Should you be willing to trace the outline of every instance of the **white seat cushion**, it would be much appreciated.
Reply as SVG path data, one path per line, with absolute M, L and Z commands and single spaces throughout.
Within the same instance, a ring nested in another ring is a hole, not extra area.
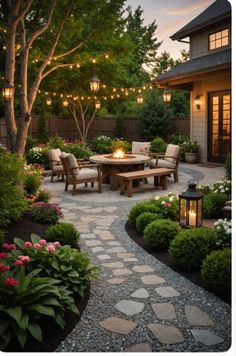
M 165 156 L 171 156 L 164 159 L 170 162 L 175 162 L 177 157 L 178 157 L 180 149 L 180 146 L 171 144 L 168 144 L 165 154 Z M 173 158 L 169 158 L 171 157 L 175 157 Z
M 64 170 L 62 165 L 54 165 L 53 167 L 53 171 L 55 172 L 59 171 L 57 172 L 62 172 Z
M 61 152 L 61 156 L 64 157 L 66 157 L 70 155 L 70 153 L 65 152 Z
M 54 171 L 58 165 L 61 166 L 60 155 L 61 157 L 61 151 L 58 147 L 58 149 L 50 149 L 48 152 L 49 159 L 51 162 L 53 169 Z
M 150 152 L 151 142 L 139 142 L 133 141 L 132 144 L 132 154 L 138 154 L 149 155 Z
M 97 169 L 84 168 L 78 169 L 80 168 L 77 168 L 73 170 L 73 174 L 76 180 L 80 181 L 80 180 L 96 178 L 98 177 L 98 173 Z
M 175 168 L 175 163 L 173 163 L 169 161 L 162 159 L 158 159 L 158 166 L 156 167 L 156 159 L 152 159 L 149 163 L 150 167 L 160 168 L 171 168 L 171 169 Z

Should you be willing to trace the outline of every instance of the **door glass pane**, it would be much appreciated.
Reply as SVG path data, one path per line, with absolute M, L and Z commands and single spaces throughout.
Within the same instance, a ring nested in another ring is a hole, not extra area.
M 230 114 L 231 116 L 230 109 L 230 95 L 224 95 L 223 98 L 223 123 L 222 127 L 223 131 L 222 142 L 222 152 L 223 156 L 226 156 L 230 151 Z
M 212 110 L 213 108 L 212 117 L 212 129 L 211 127 L 212 135 L 212 143 L 211 141 L 212 149 L 211 147 L 213 156 L 218 156 L 219 152 L 219 96 L 213 96 L 213 103 Z

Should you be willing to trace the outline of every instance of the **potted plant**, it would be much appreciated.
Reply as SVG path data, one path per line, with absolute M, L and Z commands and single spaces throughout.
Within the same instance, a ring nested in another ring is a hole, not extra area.
M 188 163 L 196 163 L 197 161 L 198 156 L 199 146 L 197 142 L 198 141 L 193 141 L 189 139 L 188 141 L 183 142 L 182 147 L 185 153 L 185 161 Z

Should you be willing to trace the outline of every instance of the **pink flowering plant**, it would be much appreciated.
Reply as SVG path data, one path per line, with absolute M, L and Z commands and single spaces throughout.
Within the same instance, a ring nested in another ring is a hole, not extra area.
M 175 194 L 171 192 L 170 191 L 167 195 L 161 196 L 155 196 L 151 201 L 156 205 L 158 210 L 157 213 L 163 217 L 164 218 L 169 218 L 173 220 L 177 220 L 178 218 L 179 204 L 179 200 L 178 195 Z
M 60 280 L 60 284 L 66 286 L 70 290 L 77 293 L 81 296 L 83 296 L 86 289 L 90 283 L 90 281 L 96 279 L 98 274 L 98 269 L 90 264 L 89 258 L 86 253 L 80 252 L 76 249 L 74 249 L 67 245 L 61 246 L 58 241 L 50 242 L 40 238 L 39 236 L 32 234 L 31 237 L 31 242 L 25 242 L 20 239 L 14 239 L 15 243 L 20 251 L 22 255 L 27 255 L 30 257 L 31 263 L 27 265 L 27 270 L 30 271 L 37 267 L 41 268 L 40 276 L 52 277 Z
M 38 202 L 31 205 L 31 216 L 33 220 L 41 223 L 48 224 L 55 224 L 60 220 L 58 219 L 63 217 L 63 215 L 62 210 L 58 204 L 55 204 L 43 202 Z
M 0 350 L 5 350 L 8 345 L 15 336 L 23 350 L 29 335 L 39 341 L 42 341 L 42 331 L 39 324 L 40 319 L 45 316 L 52 318 L 60 327 L 64 328 L 65 324 L 63 317 L 67 310 L 78 313 L 71 291 L 64 285 L 62 285 L 61 280 L 50 277 L 45 275 L 42 268 L 33 268 L 31 258 L 27 251 L 33 247 L 32 243 L 26 243 L 25 251 L 18 249 L 16 244 L 9 244 L 5 243 L 0 246 L 0 339 Z

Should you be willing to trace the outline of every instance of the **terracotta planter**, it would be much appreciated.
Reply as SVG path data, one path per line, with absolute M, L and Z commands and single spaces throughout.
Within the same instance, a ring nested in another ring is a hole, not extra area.
M 186 151 L 185 156 L 185 161 L 188 163 L 196 163 L 197 161 L 197 155 L 199 154 L 195 153 L 187 153 Z

